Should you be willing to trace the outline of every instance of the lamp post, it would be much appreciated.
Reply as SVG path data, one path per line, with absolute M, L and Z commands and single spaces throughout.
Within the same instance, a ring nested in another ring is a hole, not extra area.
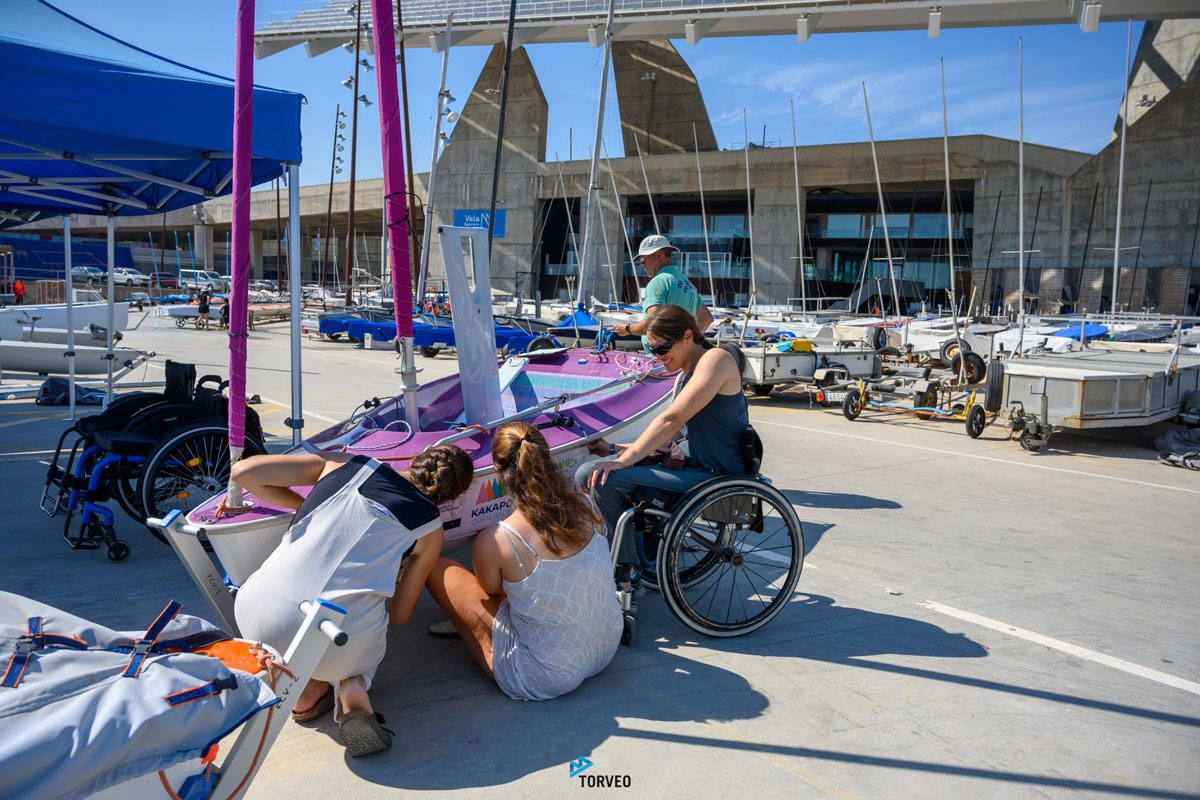
M 361 2 L 357 2 L 347 10 L 347 14 L 353 12 L 356 16 L 356 32 L 354 44 L 355 71 L 353 76 L 352 89 L 354 97 L 352 119 L 350 181 L 347 236 L 348 246 L 346 270 L 345 305 L 349 309 L 353 304 L 353 293 L 352 282 L 355 248 L 354 231 L 357 127 L 358 117 L 358 102 L 363 99 L 368 104 L 364 95 L 360 97 L 358 89 L 360 65 L 366 59 L 360 59 L 362 23 L 361 16 Z
M 334 134 L 332 142 L 331 168 L 325 242 L 322 251 L 322 260 L 319 284 L 321 290 L 323 310 L 325 308 L 324 285 L 329 249 L 332 243 L 331 216 L 332 208 L 334 175 L 342 171 L 340 164 L 344 161 L 338 153 L 343 149 L 342 142 L 345 138 L 339 131 L 345 127 L 343 119 L 346 115 L 340 108 L 340 103 L 336 108 Z

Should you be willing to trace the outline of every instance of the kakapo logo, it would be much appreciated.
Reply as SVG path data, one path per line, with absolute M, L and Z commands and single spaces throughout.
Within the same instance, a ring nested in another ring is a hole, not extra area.
M 485 481 L 481 487 L 480 493 L 476 502 L 480 504 L 489 502 L 505 496 L 505 491 L 498 479 L 494 479 L 490 481 Z

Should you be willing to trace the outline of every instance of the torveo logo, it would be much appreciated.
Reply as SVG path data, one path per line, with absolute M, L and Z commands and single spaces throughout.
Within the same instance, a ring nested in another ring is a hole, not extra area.
M 631 788 L 631 776 L 627 774 L 601 774 L 597 773 L 581 774 L 594 764 L 587 758 L 581 757 L 569 763 L 570 777 L 579 779 L 581 788 Z

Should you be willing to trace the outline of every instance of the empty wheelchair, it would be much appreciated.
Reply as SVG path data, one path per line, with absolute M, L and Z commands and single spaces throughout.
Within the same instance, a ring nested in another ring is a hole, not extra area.
M 80 419 L 61 435 L 47 478 L 40 506 L 49 517 L 65 512 L 63 537 L 73 549 L 96 549 L 106 544 L 109 559 L 120 562 L 129 555 L 129 546 L 115 537 L 113 512 L 104 504 L 113 497 L 139 524 L 149 516 L 161 516 L 173 508 L 188 510 L 224 488 L 230 468 L 226 434 L 228 400 L 221 394 L 226 385 L 218 376 L 206 376 L 196 381 L 194 366 L 167 362 L 167 389 L 162 393 L 138 393 L 117 398 L 103 413 Z M 247 407 L 246 455 L 265 453 L 261 428 L 256 414 Z M 81 513 L 78 531 L 72 532 L 72 516 Z M 64 449 L 71 434 L 75 436 L 68 451 Z M 59 466 L 64 453 L 68 453 L 65 466 Z M 153 527 L 151 531 L 161 539 L 161 533 Z
M 633 601 L 629 565 L 616 564 L 624 536 L 635 536 L 639 571 L 643 585 L 661 592 L 672 614 L 694 632 L 715 637 L 736 637 L 760 629 L 783 610 L 793 594 L 803 566 L 804 546 L 802 526 L 789 501 L 760 474 L 762 447 L 757 435 L 749 428 L 744 473 L 716 476 L 681 494 L 645 487 L 632 494 L 633 505 L 618 520 L 612 544 L 613 560 L 618 582 L 618 597 L 625 612 L 624 644 L 637 640 L 637 621 L 629 611 Z

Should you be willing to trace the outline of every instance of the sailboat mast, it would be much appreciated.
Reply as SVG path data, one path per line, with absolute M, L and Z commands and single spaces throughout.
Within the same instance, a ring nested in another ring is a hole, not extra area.
M 801 207 L 800 181 L 798 170 L 798 153 L 793 100 L 789 100 L 793 138 L 793 158 L 797 221 L 798 225 L 798 253 L 800 273 L 800 282 L 802 306 L 802 314 L 807 314 L 806 281 L 806 271 L 804 263 L 803 246 L 804 225 Z
M 616 179 L 607 150 L 606 144 L 603 147 L 605 159 L 609 174 L 609 180 L 612 191 L 615 206 L 620 214 L 621 208 L 620 197 L 615 185 Z M 621 228 L 625 244 L 626 252 L 626 256 L 630 258 L 631 262 L 635 252 L 632 248 L 628 232 L 628 227 L 624 222 L 624 218 L 622 214 L 622 223 Z M 624 260 L 622 260 L 621 271 L 623 284 L 624 268 Z M 636 266 L 632 272 L 636 279 Z
M 1132 24 L 1130 19 L 1127 36 L 1127 51 L 1122 73 L 1124 85 L 1121 116 L 1122 120 L 1118 177 L 1115 230 L 1113 276 L 1110 306 L 1110 312 L 1115 313 L 1119 310 L 1117 300 L 1119 296 L 1119 261 L 1121 249 L 1121 223 L 1123 192 L 1123 180 L 1125 161 L 1126 131 L 1127 127 L 1128 86 L 1129 80 L 1128 75 L 1131 44 Z
M 1018 259 L 1019 307 L 1018 314 L 1019 332 L 1017 354 L 1021 353 L 1025 323 L 1024 226 L 1024 180 L 1023 157 L 1024 136 L 1023 115 L 1023 38 L 1019 37 L 1019 67 L 1018 71 L 1019 95 L 1019 138 L 1018 161 L 1018 246 L 1017 251 Z
M 862 85 L 868 126 L 880 212 L 884 233 L 885 250 L 888 264 L 888 270 L 896 312 L 897 318 L 901 317 L 900 298 L 897 289 L 893 264 L 893 259 L 883 194 L 870 114 L 865 82 Z
M 750 297 L 748 301 L 748 306 L 752 303 L 757 291 L 754 258 L 753 217 L 749 163 L 749 144 L 746 112 L 743 108 L 745 170 L 746 180 L 747 210 L 747 217 L 750 255 Z
M 433 141 L 431 151 L 431 162 L 425 208 L 425 221 L 421 244 L 419 276 L 416 288 L 417 303 L 422 304 L 424 297 L 429 255 L 429 241 L 432 229 L 432 214 L 435 182 L 437 169 L 444 103 L 449 94 L 446 90 L 446 80 L 451 39 L 453 13 L 448 13 L 446 19 L 446 23 L 444 35 L 442 59 Z
M 706 261 L 710 283 L 710 290 L 713 295 L 712 305 L 718 306 L 716 286 L 713 275 L 708 228 L 705 209 L 703 183 L 698 144 L 698 140 L 695 123 L 692 123 L 693 130 L 694 148 L 696 159 L 700 200 L 701 220 L 704 237 Z
M 953 247 L 954 231 L 953 231 L 948 138 L 948 123 L 945 94 L 944 69 L 944 60 L 940 60 L 941 84 L 941 93 L 943 116 L 943 134 L 945 177 L 946 209 L 949 265 L 949 300 L 955 338 L 959 354 L 963 353 L 961 339 L 958 326 Z M 960 359 L 959 375 L 965 373 L 966 361 L 965 356 Z
M 650 206 L 652 218 L 656 234 L 661 234 L 661 231 L 655 208 L 646 170 L 638 138 L 634 134 L 635 145 L 646 189 L 646 193 Z
M 616 0 L 609 0 L 602 59 L 602 74 L 596 116 L 594 143 L 592 148 L 585 220 L 583 251 L 581 255 L 579 283 L 577 294 L 577 309 L 583 310 L 582 297 L 586 272 L 588 256 L 595 238 L 593 225 L 596 211 L 596 192 L 599 173 L 599 162 L 603 131 L 605 105 Z

